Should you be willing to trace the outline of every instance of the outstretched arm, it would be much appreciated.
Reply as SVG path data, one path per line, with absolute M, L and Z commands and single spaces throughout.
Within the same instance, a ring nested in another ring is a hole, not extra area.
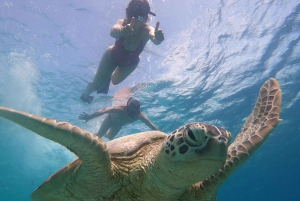
M 102 115 L 106 113 L 116 113 L 121 111 L 123 109 L 119 106 L 114 106 L 116 107 L 111 107 L 98 110 L 95 112 L 91 114 L 88 114 L 84 112 L 78 116 L 79 119 L 84 120 L 84 123 L 94 118 Z
M 156 45 L 160 44 L 164 39 L 164 35 L 161 29 L 159 29 L 159 27 L 160 23 L 158 21 L 156 24 L 155 30 L 153 27 L 149 26 L 148 25 L 149 29 L 149 37 L 152 42 Z
M 156 126 L 142 113 L 139 114 L 139 119 L 149 127 L 153 130 L 160 130 L 156 127 L 158 126 Z

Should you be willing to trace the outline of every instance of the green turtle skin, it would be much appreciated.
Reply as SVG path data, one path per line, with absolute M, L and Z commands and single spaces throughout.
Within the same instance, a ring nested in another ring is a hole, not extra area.
M 218 188 L 228 177 L 231 173 L 248 159 L 262 144 L 280 121 L 281 90 L 275 79 L 271 78 L 264 83 L 259 92 L 259 96 L 254 109 L 244 124 L 234 141 L 230 145 L 231 133 L 216 126 L 198 122 L 185 125 L 177 129 L 169 135 L 159 131 L 151 131 L 134 134 L 112 140 L 106 143 L 96 136 L 66 122 L 62 122 L 37 116 L 5 107 L 0 107 L 0 116 L 18 124 L 41 136 L 63 145 L 78 157 L 51 176 L 36 189 L 31 195 L 32 201 L 81 201 L 144 200 L 155 201 L 160 200 L 171 201 L 175 200 L 190 201 L 198 200 L 203 201 L 215 201 Z

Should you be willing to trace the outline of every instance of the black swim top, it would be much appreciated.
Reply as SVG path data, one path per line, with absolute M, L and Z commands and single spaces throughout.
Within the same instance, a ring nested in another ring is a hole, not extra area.
M 119 66 L 133 66 L 138 64 L 139 62 L 139 56 L 143 50 L 145 46 L 145 45 L 141 39 L 141 41 L 138 47 L 133 51 L 126 50 L 124 44 L 124 37 L 121 36 L 120 38 L 116 40 L 115 44 L 112 48 L 110 52 L 111 59 Z

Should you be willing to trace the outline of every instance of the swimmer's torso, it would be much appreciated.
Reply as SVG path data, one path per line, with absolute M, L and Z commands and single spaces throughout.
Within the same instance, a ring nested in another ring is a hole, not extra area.
M 109 114 L 112 122 L 115 125 L 119 125 L 123 126 L 127 124 L 131 123 L 137 120 L 138 120 L 138 116 L 136 115 L 133 117 L 129 116 L 129 115 L 126 110 L 126 109 L 122 110 L 121 112 L 117 113 L 111 113 Z

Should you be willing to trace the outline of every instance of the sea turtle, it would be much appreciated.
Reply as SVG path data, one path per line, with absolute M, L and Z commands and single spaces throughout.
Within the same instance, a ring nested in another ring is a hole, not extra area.
M 159 131 L 151 131 L 134 134 L 119 138 L 106 143 L 96 136 L 68 123 L 40 117 L 8 108 L 0 107 L 0 116 L 12 121 L 44 137 L 63 145 L 79 157 L 51 176 L 32 193 L 31 197 L 32 201 L 85 201 L 138 200 L 155 201 L 159 200 L 210 201 L 216 200 L 217 189 L 236 168 L 247 160 L 265 140 L 280 121 L 279 117 L 281 101 L 281 91 L 275 79 L 271 78 L 260 89 L 258 99 L 254 109 L 239 132 L 233 143 L 229 146 L 231 136 L 230 132 L 218 127 L 204 123 L 191 123 L 181 127 L 168 135 Z

